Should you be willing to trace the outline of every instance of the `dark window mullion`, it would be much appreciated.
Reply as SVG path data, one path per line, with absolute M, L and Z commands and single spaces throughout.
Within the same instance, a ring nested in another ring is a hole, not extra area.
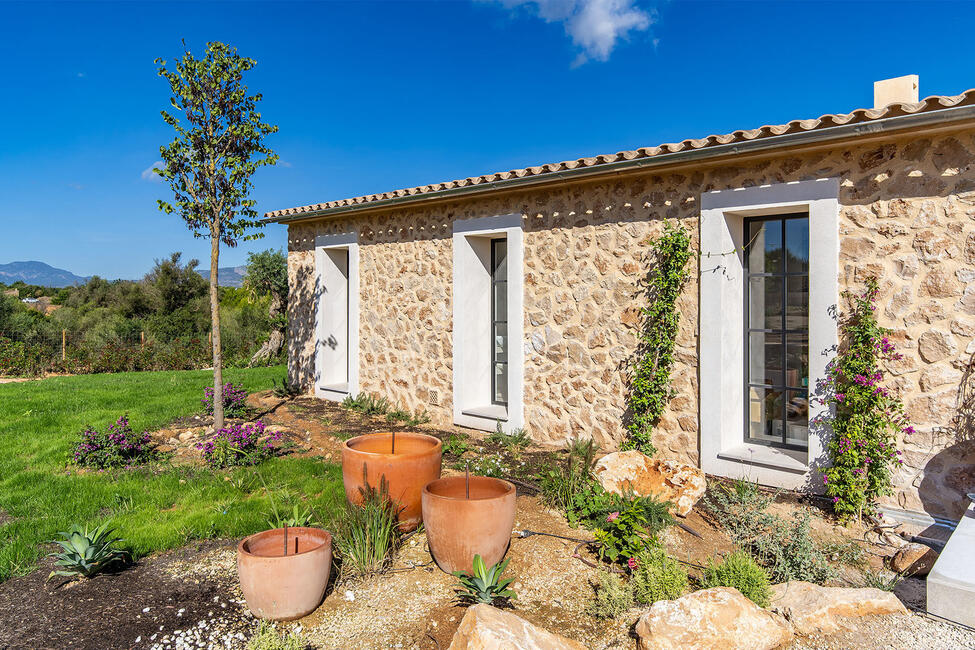
M 781 310 L 781 322 L 782 326 L 781 343 L 782 347 L 781 356 L 782 378 L 783 384 L 787 384 L 788 369 L 787 364 L 787 344 L 788 338 L 785 332 L 787 328 L 788 288 L 787 275 L 789 255 L 786 246 L 786 218 L 780 220 L 782 260 L 782 286 L 780 306 Z M 788 392 L 783 389 L 782 396 L 782 444 L 787 445 L 787 428 L 788 404 L 787 400 Z

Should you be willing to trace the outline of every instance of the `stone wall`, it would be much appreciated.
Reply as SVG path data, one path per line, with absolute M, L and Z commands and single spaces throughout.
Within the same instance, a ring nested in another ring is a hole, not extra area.
M 426 409 L 437 424 L 451 423 L 452 221 L 515 212 L 525 216 L 525 426 L 538 441 L 559 442 L 576 435 L 593 437 L 606 448 L 622 437 L 628 361 L 635 349 L 643 280 L 651 266 L 647 242 L 659 232 L 665 219 L 680 219 L 698 242 L 699 195 L 705 191 L 828 177 L 841 178 L 841 288 L 857 289 L 867 273 L 881 278 L 881 324 L 893 328 L 904 359 L 891 368 L 893 384 L 904 398 L 918 433 L 903 443 L 905 465 L 896 475 L 897 494 L 892 498 L 902 507 L 956 516 L 966 489 L 975 490 L 975 446 L 967 376 L 975 346 L 975 182 L 971 167 L 975 154 L 975 136 L 970 132 L 929 139 L 916 138 L 682 171 L 575 184 L 368 214 L 359 217 L 295 224 L 289 230 L 289 270 L 293 290 L 290 349 L 293 378 L 311 387 L 315 235 L 358 228 L 360 234 L 361 342 L 360 386 L 413 410 Z M 654 435 L 660 455 L 698 463 L 697 331 L 698 307 L 697 264 L 692 262 L 691 277 L 680 305 L 682 314 L 674 382 L 676 395 Z M 703 314 L 701 327 L 721 315 Z

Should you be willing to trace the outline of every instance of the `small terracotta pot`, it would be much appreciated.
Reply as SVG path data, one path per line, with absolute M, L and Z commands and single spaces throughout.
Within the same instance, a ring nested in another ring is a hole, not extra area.
M 439 478 L 441 470 L 442 447 L 440 439 L 425 434 L 397 432 L 395 436 L 395 453 L 393 453 L 393 433 L 368 434 L 350 439 L 344 443 L 342 454 L 343 478 L 347 499 L 356 505 L 362 501 L 362 491 L 367 485 L 378 490 L 383 476 L 386 480 L 390 497 L 397 509 L 400 532 L 406 532 L 415 529 L 421 521 L 421 491 L 426 484 Z
M 312 612 L 321 604 L 329 578 L 332 558 L 332 537 L 329 532 L 316 528 L 296 527 L 287 529 L 288 554 L 285 555 L 285 529 L 274 529 L 258 533 L 242 540 L 238 546 L 237 561 L 240 584 L 249 609 L 257 617 L 273 620 L 291 620 L 303 617 Z
M 468 497 L 465 476 L 452 476 L 433 481 L 424 487 L 422 498 L 422 514 L 430 551 L 442 570 L 451 573 L 458 570 L 471 572 L 474 555 L 480 555 L 488 568 L 503 558 L 509 545 L 515 518 L 516 504 L 516 490 L 513 484 L 501 479 L 471 476 Z

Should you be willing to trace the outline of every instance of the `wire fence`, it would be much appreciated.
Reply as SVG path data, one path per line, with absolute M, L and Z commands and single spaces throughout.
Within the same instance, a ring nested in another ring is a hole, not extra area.
M 0 375 L 15 376 L 34 376 L 48 374 L 78 374 L 157 370 L 188 370 L 212 366 L 212 340 L 210 334 L 193 337 L 180 337 L 162 341 L 142 331 L 128 336 L 112 336 L 107 341 L 92 342 L 85 332 L 74 332 L 62 329 L 60 335 L 32 336 L 26 339 L 18 332 L 0 330 Z M 246 359 L 256 348 L 259 342 L 254 342 L 245 349 L 231 351 L 230 365 L 236 365 L 235 358 Z

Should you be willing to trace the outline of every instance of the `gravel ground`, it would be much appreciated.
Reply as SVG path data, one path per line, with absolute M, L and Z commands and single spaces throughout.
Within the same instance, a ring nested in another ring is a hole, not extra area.
M 849 628 L 828 636 L 803 637 L 792 644 L 791 650 L 839 650 L 843 649 L 872 650 L 895 649 L 956 650 L 975 647 L 975 633 L 954 625 L 916 614 L 859 618 L 850 622 Z

